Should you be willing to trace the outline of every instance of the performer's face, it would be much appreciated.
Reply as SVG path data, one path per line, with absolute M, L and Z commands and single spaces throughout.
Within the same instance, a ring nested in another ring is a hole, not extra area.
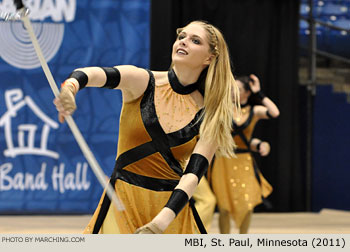
M 194 68 L 200 68 L 204 69 L 208 65 L 209 65 L 212 58 L 212 54 L 207 40 L 207 35 L 205 29 L 199 24 L 194 23 L 187 26 L 179 32 L 177 39 L 173 45 L 172 55 L 172 59 L 174 64 L 183 64 L 189 67 Z
M 241 101 L 242 100 L 249 98 L 249 97 L 251 93 L 252 92 L 248 91 L 244 88 L 244 84 L 241 81 L 237 80 L 236 79 L 236 83 L 239 89 L 240 97 Z

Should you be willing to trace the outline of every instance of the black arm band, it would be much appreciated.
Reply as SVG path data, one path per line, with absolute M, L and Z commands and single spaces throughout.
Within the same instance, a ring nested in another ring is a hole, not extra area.
M 118 86 L 120 82 L 120 73 L 118 69 L 117 68 L 109 67 L 101 67 L 104 71 L 106 75 L 106 82 L 104 86 L 101 87 L 104 88 L 113 89 L 117 87 L 119 87 Z
M 259 92 L 253 94 L 256 95 L 261 101 L 266 97 L 264 93 L 260 90 Z
M 71 73 L 68 78 L 74 78 L 78 81 L 79 85 L 79 90 L 83 89 L 86 86 L 88 82 L 88 77 L 84 72 L 80 71 L 75 71 Z
M 178 214 L 183 208 L 187 203 L 189 200 L 188 196 L 183 190 L 179 189 L 175 189 L 172 193 L 165 207 L 167 207 L 174 211 L 175 215 L 177 216 Z
M 262 142 L 261 140 L 257 145 L 256 147 L 257 151 L 260 151 L 260 147 Z
M 270 114 L 268 110 L 266 112 L 267 117 L 271 119 L 275 118 Z
M 206 172 L 208 168 L 209 164 L 207 158 L 200 154 L 195 153 L 191 155 L 189 162 L 184 173 L 184 174 L 191 173 L 195 174 L 198 178 L 198 182 L 199 182 L 201 178 Z

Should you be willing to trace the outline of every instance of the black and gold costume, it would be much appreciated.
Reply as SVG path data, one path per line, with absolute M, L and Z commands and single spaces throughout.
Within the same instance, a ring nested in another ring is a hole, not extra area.
M 250 148 L 250 143 L 255 125 L 258 119 L 254 114 L 253 106 L 248 109 L 249 116 L 243 124 L 238 126 L 234 121 L 233 126 L 233 134 L 234 140 L 237 146 L 236 152 L 237 158 L 216 157 L 214 162 L 210 170 L 210 180 L 215 196 L 216 194 L 218 206 L 222 209 L 228 211 L 235 222 L 237 227 L 241 227 L 243 221 L 247 214 L 253 210 L 255 206 L 261 203 L 272 191 L 272 187 L 271 186 L 262 175 L 257 167 Z M 242 109 L 243 113 L 245 109 Z
M 103 194 L 99 204 L 90 222 L 85 230 L 85 233 L 103 233 L 107 232 L 124 233 L 133 233 L 138 228 L 150 222 L 161 210 L 166 204 L 172 192 L 183 174 L 185 161 L 189 158 L 198 140 L 200 109 L 191 97 L 190 93 L 196 89 L 194 85 L 184 87 L 178 81 L 173 71 L 169 71 L 169 83 L 161 85 L 155 85 L 155 80 L 152 72 L 148 70 L 150 77 L 147 88 L 143 95 L 137 99 L 130 102 L 124 102 L 121 113 L 117 157 L 114 172 L 109 180 L 125 207 L 125 211 L 118 211 L 111 205 L 108 197 Z M 163 233 L 199 233 L 194 217 L 195 213 L 190 206 L 192 201 L 189 202 Z M 183 120 L 187 117 L 190 123 L 180 129 L 169 133 L 165 133 L 159 121 L 160 116 L 168 117 L 167 123 L 176 125 L 178 120 Z

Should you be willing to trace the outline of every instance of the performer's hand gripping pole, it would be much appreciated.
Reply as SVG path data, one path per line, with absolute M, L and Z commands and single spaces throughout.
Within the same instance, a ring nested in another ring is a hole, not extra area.
M 119 199 L 110 183 L 107 182 L 105 175 L 88 146 L 74 121 L 72 116 L 66 116 L 65 119 L 82 151 L 89 164 L 100 183 L 106 190 L 107 195 L 112 201 L 116 207 L 118 211 L 123 211 L 124 207 L 122 203 Z M 46 61 L 44 57 L 34 32 L 30 21 L 28 15 L 29 11 L 23 4 L 21 0 L 14 0 L 17 10 L 17 14 L 8 14 L 8 20 L 14 20 L 19 18 L 23 21 L 24 25 L 27 30 L 34 47 L 37 55 L 41 64 L 43 70 L 53 92 L 55 97 L 59 97 L 59 89 L 58 89 L 54 79 Z

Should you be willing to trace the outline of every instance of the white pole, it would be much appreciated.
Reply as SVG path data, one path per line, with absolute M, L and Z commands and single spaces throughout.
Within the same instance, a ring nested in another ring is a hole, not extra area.
M 125 209 L 122 203 L 119 199 L 110 183 L 106 182 L 106 176 L 92 153 L 79 130 L 71 115 L 64 117 L 84 155 L 102 187 L 106 189 L 106 192 L 108 196 L 112 201 L 118 210 L 121 211 L 125 210 Z M 47 79 L 53 92 L 55 97 L 59 97 L 59 89 L 58 89 L 54 79 L 46 61 L 42 53 L 41 49 L 34 32 L 30 21 L 28 15 L 24 15 L 20 18 L 23 21 L 24 25 L 27 30 L 33 44 L 35 50 Z M 24 10 L 23 12 L 29 13 L 28 12 Z

